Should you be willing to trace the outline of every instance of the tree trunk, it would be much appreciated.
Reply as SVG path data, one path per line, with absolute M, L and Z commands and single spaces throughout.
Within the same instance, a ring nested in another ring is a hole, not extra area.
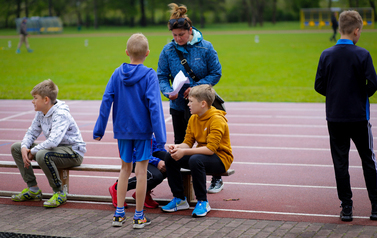
M 17 0 L 17 7 L 16 14 L 17 18 L 20 18 L 21 14 L 21 0 Z
M 77 22 L 78 26 L 80 29 L 83 23 L 81 15 L 80 7 L 80 3 L 78 0 L 76 4 L 77 8 L 76 10 L 77 14 L 77 19 L 78 17 Z
M 145 7 L 144 0 L 140 0 L 141 16 L 140 24 L 143 28 L 144 27 L 147 25 L 145 11 Z
M 262 25 L 263 27 L 264 15 L 264 4 L 265 6 L 264 0 L 257 0 L 258 6 L 258 21 L 261 27 Z
M 331 8 L 332 6 L 332 0 L 328 0 L 328 8 Z
M 52 14 L 52 7 L 53 9 L 52 4 L 52 0 L 48 0 L 48 5 L 49 15 L 51 18 Z
M 359 6 L 359 0 L 355 0 L 355 7 L 358 8 Z
M 349 7 L 353 7 L 353 1 L 351 0 L 349 0 Z
M 155 0 L 150 0 L 149 3 L 150 1 L 151 16 L 151 23 L 154 24 L 155 22 L 155 7 L 156 9 L 155 4 Z
M 251 27 L 252 26 L 249 7 L 246 1 L 247 0 L 242 0 L 242 4 L 244 9 L 245 16 L 249 27 Z
M 273 0 L 273 6 L 272 19 L 272 23 L 275 24 L 276 22 L 276 9 L 277 5 L 276 7 L 277 3 L 277 0 Z
M 257 22 L 257 7 L 256 0 L 250 0 L 251 18 L 252 26 L 255 27 Z
M 376 7 L 374 1 L 375 0 L 369 0 L 369 1 L 371 8 L 373 8 L 375 19 L 377 17 L 376 14 Z
M 205 26 L 204 8 L 205 7 L 203 1 L 204 0 L 199 0 L 198 3 L 199 10 L 200 16 L 200 22 L 201 28 L 204 28 Z
M 28 9 L 28 0 L 25 0 L 25 14 L 27 18 L 29 14 Z
M 93 0 L 93 4 L 94 16 L 94 28 L 97 29 L 98 29 L 98 11 L 97 0 Z

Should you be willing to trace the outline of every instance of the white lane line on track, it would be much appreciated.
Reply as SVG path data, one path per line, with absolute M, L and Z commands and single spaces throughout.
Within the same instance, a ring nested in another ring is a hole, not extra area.
M 334 190 L 337 188 L 334 186 L 325 186 L 305 185 L 284 184 L 278 184 L 258 183 L 253 183 L 233 182 L 224 182 L 225 185 L 231 185 L 252 186 L 256 186 L 277 187 L 301 188 L 306 189 L 308 188 L 313 189 L 330 189 Z M 101 179 L 111 179 L 113 180 L 118 178 L 119 177 L 111 176 L 104 176 L 84 175 L 76 175 L 70 174 L 70 177 L 82 178 Z M 0 172 L 0 174 L 9 175 L 19 175 L 19 172 Z M 366 190 L 366 188 L 360 187 L 352 187 L 353 190 Z M 36 176 L 45 176 L 45 174 L 41 173 L 35 173 Z M 208 180 L 207 183 L 210 183 L 210 180 Z
M 307 216 L 322 217 L 339 218 L 339 215 L 320 214 L 302 213 L 298 213 L 282 212 L 264 211 L 246 210 L 228 209 L 223 209 L 211 208 L 211 210 L 221 211 L 230 212 L 248 213 L 265 214 L 281 215 L 296 216 Z M 362 219 L 369 219 L 369 217 L 357 216 L 353 216 L 353 218 Z
M 330 168 L 334 168 L 332 164 L 325 165 L 327 164 L 301 164 L 281 163 L 271 163 L 251 162 L 238 162 L 236 161 L 231 164 L 246 165 L 266 166 L 283 166 L 302 167 L 317 167 Z M 92 156 L 85 156 L 86 161 L 91 159 L 94 160 L 98 160 L 96 159 L 103 160 L 114 160 L 118 161 L 121 159 L 118 157 L 110 157 Z M 360 169 L 363 167 L 359 166 L 354 166 L 350 165 L 349 168 L 354 169 Z M 11 154 L 0 154 L 0 157 L 11 157 Z
M 35 111 L 33 110 L 29 110 L 31 111 L 21 112 L 11 116 L 0 119 L 0 121 L 4 121 L 20 116 L 27 114 L 35 113 Z

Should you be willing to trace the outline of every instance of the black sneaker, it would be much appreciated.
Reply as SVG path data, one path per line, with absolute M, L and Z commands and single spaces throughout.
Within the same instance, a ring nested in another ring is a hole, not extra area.
M 372 210 L 370 218 L 372 220 L 377 220 L 377 204 L 372 204 Z
M 212 193 L 212 194 L 220 192 L 223 188 L 224 186 L 223 182 L 221 178 L 219 179 L 212 177 L 211 184 L 208 190 L 208 193 Z
M 340 217 L 342 221 L 351 221 L 353 220 L 352 213 L 352 206 L 346 205 L 342 206 L 341 205 L 342 209 L 342 210 L 340 214 Z

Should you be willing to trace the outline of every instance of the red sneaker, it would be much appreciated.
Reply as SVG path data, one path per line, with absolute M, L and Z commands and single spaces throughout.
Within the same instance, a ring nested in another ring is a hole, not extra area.
M 117 192 L 116 187 L 118 183 L 119 182 L 115 182 L 112 186 L 109 187 L 109 192 L 112 198 L 112 202 L 114 207 L 117 208 Z M 125 203 L 124 202 L 124 207 L 126 208 L 129 206 Z
M 152 199 L 151 195 L 151 191 L 147 191 L 146 195 L 145 200 L 144 206 L 148 208 L 157 208 L 159 205 L 159 203 L 158 203 Z
M 147 191 L 144 204 L 144 207 L 151 208 L 156 208 L 160 205 L 155 201 L 153 200 L 150 194 L 151 194 L 151 191 Z M 136 193 L 137 192 L 133 193 L 132 197 L 136 200 Z

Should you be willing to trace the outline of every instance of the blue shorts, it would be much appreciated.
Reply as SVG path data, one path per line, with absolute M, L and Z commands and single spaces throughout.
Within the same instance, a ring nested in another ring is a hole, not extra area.
M 118 147 L 120 156 L 123 161 L 127 163 L 138 162 L 151 159 L 152 154 L 152 141 L 151 139 L 147 140 L 136 140 L 118 139 Z

